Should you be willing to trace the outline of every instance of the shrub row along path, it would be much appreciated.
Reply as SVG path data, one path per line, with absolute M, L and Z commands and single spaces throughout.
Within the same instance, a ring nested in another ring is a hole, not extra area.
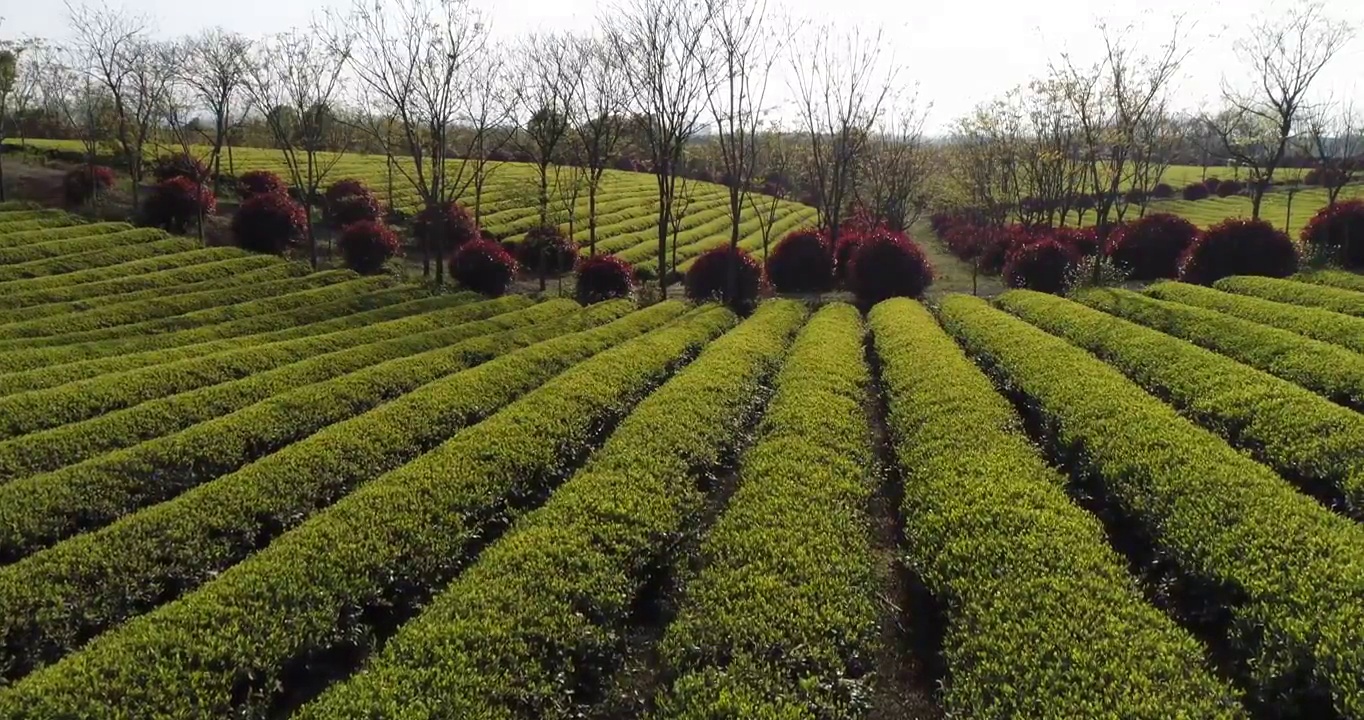
M 0 718 L 608 718 L 883 718 L 913 712 L 964 718 L 1364 717 L 1364 285 L 1341 273 L 1309 272 L 1288 281 L 1230 277 L 1211 287 L 1161 282 L 1142 292 L 1091 289 L 1070 300 L 1022 290 L 988 301 L 950 294 L 932 306 L 897 297 L 872 308 L 766 300 L 745 318 L 719 306 L 610 300 L 584 307 L 568 299 L 440 293 L 388 277 L 312 271 L 282 260 L 18 205 L 0 207 L 0 715 Z

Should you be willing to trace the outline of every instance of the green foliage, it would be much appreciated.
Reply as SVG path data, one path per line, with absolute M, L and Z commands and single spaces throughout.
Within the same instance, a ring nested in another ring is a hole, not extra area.
M 583 311 L 567 301 L 551 301 L 519 314 L 521 323 L 479 323 L 469 325 L 496 331 L 458 344 L 456 352 L 428 353 L 426 360 L 448 373 L 418 390 L 343 421 L 166 503 L 93 533 L 83 534 L 0 571 L 0 615 L 8 619 L 1 633 L 9 654 L 0 660 L 4 676 L 14 677 L 58 658 L 80 645 L 83 639 L 170 599 L 159 587 L 188 591 L 347 493 L 413 459 L 553 376 L 596 347 L 590 338 L 622 337 L 660 325 L 682 313 L 676 303 L 640 314 L 606 329 L 551 340 L 517 351 L 512 349 L 617 320 L 631 310 L 629 303 L 614 303 Z M 476 369 L 460 371 L 480 353 L 492 359 Z M 309 392 L 317 402 L 335 402 L 335 393 Z M 178 538 L 174 546 L 165 546 L 165 537 Z M 358 375 L 346 381 L 358 388 Z
M 1354 272 L 1334 270 L 1312 270 L 1298 273 L 1290 278 L 1292 280 L 1314 284 L 1327 286 L 1364 293 L 1364 276 Z
M 717 470 L 736 445 L 750 415 L 760 407 L 762 385 L 773 375 L 807 313 L 796 302 L 778 301 L 763 305 L 748 321 L 706 347 L 696 361 L 637 406 L 583 469 L 488 549 L 415 619 L 408 622 L 359 675 L 329 690 L 299 713 L 301 718 L 371 717 L 401 706 L 435 708 L 452 717 L 507 717 L 569 714 L 573 690 L 590 692 L 621 661 L 622 635 L 628 628 L 632 602 L 652 568 L 667 562 L 673 540 L 696 527 L 706 499 L 697 479 Z M 445 535 L 470 533 L 466 523 L 453 522 Z
M 776 717 L 785 708 L 808 708 L 818 717 L 856 717 L 869 701 L 872 664 L 879 646 L 878 575 L 865 510 L 875 489 L 870 429 L 863 411 L 869 380 L 863 345 L 864 328 L 859 313 L 849 305 L 835 304 L 821 309 L 798 335 L 783 369 L 775 379 L 776 392 L 760 425 L 756 444 L 744 457 L 737 491 L 700 546 L 700 575 L 687 583 L 685 603 L 666 633 L 660 650 L 667 683 L 658 704 L 660 717 Z
M 135 245 L 144 244 L 165 237 L 164 233 L 130 230 L 123 232 L 90 236 L 71 237 L 0 248 L 0 265 L 13 265 L 66 255 L 111 249 L 124 245 Z M 4 232 L 4 226 L 0 224 L 0 232 Z
M 497 302 L 470 303 L 439 314 L 447 323 L 446 327 L 419 332 L 429 321 L 426 317 L 409 318 L 352 330 L 251 347 L 107 375 L 67 385 L 45 393 L 12 396 L 4 400 L 47 395 L 52 402 L 61 404 L 63 398 L 100 397 L 109 408 L 87 420 L 55 424 L 51 429 L 31 433 L 0 443 L 0 480 L 49 471 L 106 452 L 165 435 L 286 392 L 399 357 L 441 348 L 479 333 L 560 315 L 557 305 L 519 312 L 533 303 L 520 296 Z M 496 316 L 491 322 L 474 322 Z M 125 410 L 111 409 L 121 403 Z
M 1228 277 L 1215 283 L 1213 287 L 1222 291 L 1251 296 L 1283 303 L 1321 308 L 1335 312 L 1357 316 L 1364 316 L 1364 293 L 1322 285 L 1317 285 L 1290 280 L 1251 276 Z
M 254 269 L 280 263 L 276 260 L 246 256 L 234 248 L 210 248 L 183 254 L 185 262 L 181 265 L 151 272 L 75 285 L 23 291 L 19 289 L 0 295 L 0 312 L 6 317 L 15 317 L 30 309 L 41 307 L 44 314 L 85 310 L 106 305 L 109 301 L 120 302 L 143 298 L 134 294 L 150 290 L 157 294 L 167 287 L 223 277 L 219 273 L 231 274 L 239 269 Z
M 417 460 L 370 482 L 177 603 L 125 623 L 59 663 L 31 674 L 0 696 L 0 717 L 48 718 L 71 713 L 114 718 L 154 716 L 164 718 L 260 713 L 276 690 L 286 666 L 318 651 L 368 645 L 369 624 L 384 619 L 382 608 L 404 604 L 440 586 L 468 557 L 471 542 L 501 525 L 520 505 L 515 499 L 537 494 L 568 470 L 563 461 L 595 443 L 602 427 L 631 407 L 695 349 L 735 322 L 728 310 L 707 309 L 644 336 L 630 339 L 678 310 L 673 303 L 555 343 L 543 351 L 578 364 Z M 385 422 L 376 432 L 418 421 L 455 398 L 477 402 L 477 396 L 457 384 L 449 394 L 435 391 L 408 407 L 402 422 Z M 497 391 L 518 367 L 532 373 L 542 367 L 533 353 L 484 376 L 474 387 Z M 97 685 L 84 681 L 92 672 L 105 678 Z
M 104 277 L 116 277 L 119 273 L 110 267 L 136 260 L 159 259 L 170 254 L 199 249 L 203 246 L 196 240 L 180 237 L 170 237 L 162 230 L 144 228 L 129 232 L 141 237 L 140 241 L 105 249 L 100 249 L 0 266 L 0 282 L 61 275 L 67 273 L 74 275 L 79 271 L 100 268 L 107 270 Z M 46 286 L 72 283 L 70 279 L 64 278 L 59 282 L 51 283 Z
M 1233 693 L 1205 667 L 1199 643 L 1145 601 L 1121 558 L 1108 547 L 1101 524 L 1091 515 L 1073 504 L 1062 488 L 1064 483 L 1031 446 L 1013 409 L 921 306 L 904 299 L 878 304 L 870 318 L 889 407 L 888 419 L 895 456 L 903 472 L 906 549 L 911 565 L 936 597 L 947 600 L 943 653 L 949 680 L 942 699 L 945 711 L 964 717 L 1150 717 L 1238 717 Z
M 1317 308 L 1303 307 L 1220 291 L 1199 286 L 1175 282 L 1151 284 L 1145 294 L 1157 298 L 1212 310 L 1253 322 L 1283 329 L 1308 337 L 1364 353 L 1364 320 Z
M 1160 300 L 1122 289 L 1098 289 L 1079 293 L 1075 299 L 1090 306 L 1183 339 L 1321 394 L 1337 403 L 1364 410 L 1364 355 L 1324 342 L 1308 338 L 1289 331 L 1263 325 L 1206 309 Z
M 1356 523 L 1330 512 L 1265 468 L 1189 421 L 1086 352 L 968 296 L 948 296 L 938 310 L 944 326 L 971 354 L 1026 400 L 1043 427 L 1053 430 L 1049 441 L 1073 463 L 1077 472 L 1097 479 L 1101 491 L 1154 546 L 1164 566 L 1198 589 L 1200 605 L 1226 610 L 1226 651 L 1240 661 L 1235 670 L 1256 701 L 1272 708 L 1271 714 L 1294 715 L 1306 709 L 1296 704 L 1306 696 L 1327 697 L 1342 716 L 1364 715 L 1364 580 L 1364 533 Z
M 58 228 L 0 233 L 0 246 L 5 248 L 79 237 L 90 237 L 133 230 L 133 226 L 120 222 L 105 222 L 88 224 L 74 224 Z
M 274 283 L 274 287 L 257 286 L 261 298 L 241 300 L 243 290 L 233 289 L 216 293 L 223 298 L 239 298 L 235 303 L 209 306 L 179 315 L 139 321 L 143 309 L 154 315 L 153 309 L 166 304 L 175 305 L 176 297 L 166 301 L 147 300 L 111 307 L 104 317 L 108 322 L 91 329 L 81 313 L 25 326 L 23 332 L 40 332 L 46 323 L 58 334 L 0 339 L 0 352 L 79 344 L 111 339 L 126 340 L 138 335 L 153 335 L 164 337 L 208 326 L 216 326 L 257 316 L 267 316 L 290 310 L 376 291 L 395 284 L 392 278 L 360 278 L 347 269 L 315 273 Z

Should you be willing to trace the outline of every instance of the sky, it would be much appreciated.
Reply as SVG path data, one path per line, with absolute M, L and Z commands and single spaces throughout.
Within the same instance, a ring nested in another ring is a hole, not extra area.
M 931 103 L 925 127 L 936 135 L 974 107 L 1040 75 L 1066 51 L 1082 63 L 1098 59 L 1103 44 L 1094 26 L 1102 20 L 1115 28 L 1133 27 L 1123 35 L 1140 46 L 1156 46 L 1168 39 L 1174 15 L 1184 13 L 1185 43 L 1191 52 L 1171 93 L 1174 106 L 1184 110 L 1214 109 L 1223 77 L 1240 82 L 1248 78 L 1233 48 L 1256 14 L 1280 12 L 1286 0 L 1143 0 L 1138 3 L 1103 3 L 1081 0 L 1022 2 L 1015 0 L 929 0 L 923 3 L 900 0 L 768 0 L 769 9 L 808 21 L 807 29 L 829 23 L 882 30 L 896 62 L 902 66 L 902 90 L 917 86 L 920 102 Z M 210 3 L 176 0 L 125 0 L 123 7 L 152 19 L 158 36 L 182 35 L 215 25 L 251 36 L 305 25 L 325 8 L 346 9 L 353 0 L 238 0 Z M 474 0 L 492 20 L 493 37 L 509 39 L 529 31 L 574 30 L 590 32 L 616 0 Z M 1352 21 L 1361 31 L 1319 78 L 1314 92 L 1320 98 L 1351 99 L 1364 109 L 1364 4 L 1330 0 L 1330 12 Z M 30 36 L 60 39 L 66 32 L 65 8 L 59 3 L 13 0 L 0 9 L 0 39 Z M 776 104 L 788 96 L 789 72 L 783 68 L 770 79 L 769 95 Z M 1128 11 L 1118 5 L 1140 6 Z

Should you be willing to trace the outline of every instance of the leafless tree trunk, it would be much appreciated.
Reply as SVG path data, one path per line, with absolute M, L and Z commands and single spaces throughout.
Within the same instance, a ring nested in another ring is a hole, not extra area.
M 889 108 L 885 122 L 873 135 L 863 173 L 865 177 L 865 203 L 890 229 L 904 232 L 921 216 L 928 203 L 927 187 L 929 166 L 923 131 L 927 109 L 916 104 L 917 96 L 911 96 Z
M 860 169 L 873 131 L 894 99 L 893 90 L 897 83 L 899 71 L 885 54 L 886 39 L 881 30 L 869 34 L 860 29 L 838 32 L 829 27 L 815 27 L 803 45 L 808 50 L 797 55 L 794 62 L 796 113 L 803 126 L 809 146 L 807 175 L 813 181 L 821 224 L 835 244 L 849 203 L 856 194 Z
M 466 165 L 472 165 L 467 181 L 458 188 L 458 196 L 462 196 L 472 187 L 475 223 L 481 223 L 483 193 L 490 178 L 503 164 L 491 160 L 491 155 L 502 150 L 512 141 L 514 130 L 515 100 L 509 77 L 506 57 L 486 47 L 479 57 L 475 58 L 472 80 L 466 96 L 466 110 L 462 123 L 466 128 Z
M 780 124 L 776 124 L 758 136 L 758 163 L 768 170 L 760 193 L 748 193 L 748 200 L 758 219 L 763 239 L 763 263 L 767 261 L 771 239 L 781 203 L 790 193 L 792 164 L 790 141 Z
M 214 27 L 186 40 L 185 56 L 179 80 L 192 88 L 195 100 L 208 110 L 213 120 L 213 134 L 208 138 L 211 149 L 208 155 L 208 164 L 213 180 L 213 191 L 216 195 L 220 189 L 220 157 L 230 129 L 243 118 L 248 105 L 240 97 L 246 80 L 250 41 L 238 34 Z
M 210 146 L 207 156 L 197 158 L 194 149 L 194 141 L 197 135 L 194 113 L 200 95 L 194 85 L 188 82 L 170 82 L 167 86 L 162 107 L 162 119 L 180 157 L 197 160 L 204 164 L 207 172 L 212 173 L 217 150 L 221 145 L 216 143 Z M 185 66 L 193 49 L 189 44 L 166 44 L 161 47 L 161 65 L 175 77 L 183 77 L 177 70 Z M 204 218 L 202 205 L 196 223 L 198 240 L 204 242 Z M 202 193 L 207 179 L 203 174 L 195 174 L 196 191 Z
M 263 115 L 274 141 L 281 152 L 292 183 L 301 193 L 307 219 L 305 232 L 312 266 L 318 267 L 318 248 L 312 211 L 322 183 L 344 154 L 348 139 L 336 135 L 345 131 L 335 120 L 333 106 L 342 89 L 342 71 L 349 56 L 349 44 L 326 43 L 314 31 L 295 29 L 271 37 L 257 45 L 249 66 L 245 90 L 252 103 Z M 340 150 L 326 152 L 329 145 Z
M 603 19 L 612 49 L 624 67 L 638 132 L 649 154 L 658 194 L 657 219 L 659 278 L 661 295 L 666 298 L 668 281 L 667 264 L 668 230 L 676 199 L 684 149 L 692 137 L 698 132 L 706 89 L 705 79 L 709 61 L 708 32 L 714 7 L 712 1 L 684 3 L 667 0 L 628 0 L 626 4 L 613 8 Z
M 769 110 L 765 105 L 770 71 L 779 58 L 787 32 L 772 33 L 773 22 L 768 17 L 766 0 L 718 0 L 713 17 L 714 61 L 709 70 L 707 103 L 713 120 L 723 171 L 722 180 L 728 191 L 730 218 L 730 249 L 735 254 L 740 238 L 741 216 L 747 202 L 756 168 L 759 130 Z M 726 297 L 732 299 L 737 290 L 738 261 L 731 255 L 728 264 Z
M 621 60 L 606 43 L 591 38 L 577 38 L 575 65 L 581 74 L 581 81 L 575 84 L 575 94 L 570 98 L 572 129 L 582 150 L 588 198 L 588 233 L 589 255 L 596 255 L 597 229 L 597 203 L 603 175 L 614 157 L 626 122 L 621 116 L 627 106 L 627 82 Z
M 1253 81 L 1247 89 L 1223 80 L 1224 111 L 1204 119 L 1229 158 L 1247 169 L 1252 203 L 1252 217 L 1258 218 L 1263 198 L 1295 137 L 1300 113 L 1308 107 L 1308 92 L 1320 72 L 1353 36 L 1354 27 L 1327 17 L 1325 3 L 1315 1 L 1291 6 L 1282 16 L 1259 18 L 1236 47 L 1238 54 L 1250 68 Z
M 80 68 L 112 101 L 115 139 L 131 180 L 133 205 L 139 205 L 140 185 L 145 164 L 145 147 L 156 119 L 160 117 L 165 88 L 170 79 L 166 70 L 157 62 L 159 54 L 155 45 L 148 39 L 149 25 L 147 18 L 132 15 L 117 9 L 67 3 L 68 19 L 73 32 L 73 48 L 80 59 Z
M 1364 115 L 1359 112 L 1352 101 L 1339 104 L 1327 103 L 1313 109 L 1305 116 L 1306 136 L 1306 153 L 1317 162 L 1321 186 L 1327 191 L 1329 207 L 1335 205 L 1344 186 L 1355 180 L 1364 170 L 1364 119 Z

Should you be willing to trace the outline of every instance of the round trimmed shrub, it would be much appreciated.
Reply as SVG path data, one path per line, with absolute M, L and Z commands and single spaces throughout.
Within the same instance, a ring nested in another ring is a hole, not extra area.
M 184 177 L 196 182 L 206 179 L 209 174 L 207 166 L 195 157 L 181 153 L 158 157 L 151 168 L 152 175 L 158 183 L 177 177 Z
M 325 191 L 323 197 L 324 206 L 330 210 L 337 202 L 344 198 L 360 195 L 373 195 L 367 187 L 360 179 L 348 178 L 333 182 Z
M 452 200 L 443 207 L 426 207 L 414 217 L 412 224 L 413 236 L 423 247 L 433 242 L 438 218 L 443 220 L 444 225 L 441 229 L 446 240 L 443 244 L 446 249 L 456 249 L 469 241 L 480 239 L 480 232 L 471 215 L 464 207 Z
M 63 176 L 63 192 L 67 202 L 73 204 L 82 204 L 89 200 L 103 195 L 112 188 L 114 181 L 114 174 L 111 168 L 104 166 L 85 166 L 70 170 Z
M 1304 245 L 1329 254 L 1348 269 L 1364 269 L 1364 200 L 1349 200 L 1322 208 L 1309 222 L 1300 235 Z
M 1304 185 L 1311 186 L 1321 186 L 1323 178 L 1321 169 L 1316 168 L 1311 169 L 1303 176 L 1302 181 Z
M 302 237 L 306 229 L 306 218 L 304 209 L 285 194 L 279 193 L 262 193 L 251 197 L 244 202 L 233 216 L 230 227 L 234 242 L 237 246 L 250 251 L 280 255 L 284 254 L 291 242 Z
M 1219 197 L 1224 198 L 1239 194 L 1244 189 L 1244 185 L 1238 181 L 1234 180 L 1227 180 L 1219 183 L 1215 192 Z
M 450 262 L 450 275 L 460 284 L 469 289 L 487 296 L 496 297 L 503 295 L 509 290 L 518 272 L 517 262 L 499 243 L 485 240 L 471 240 L 460 245 Z
M 1210 192 L 1206 184 L 1202 183 L 1191 183 L 1182 190 L 1182 199 L 1189 201 L 1197 201 L 1205 199 L 1209 196 Z
M 1128 269 L 1130 279 L 1144 281 L 1178 276 L 1179 260 L 1198 235 L 1198 229 L 1191 222 L 1172 214 L 1156 213 L 1140 218 L 1117 229 L 1110 237 L 1110 243 L 1107 251 L 1110 258 Z
M 361 222 L 378 221 L 382 216 L 382 210 L 377 199 L 371 194 L 365 193 L 342 197 L 334 200 L 329 206 L 328 222 L 334 227 L 343 229 L 350 225 Z
M 809 292 L 825 292 L 832 289 L 834 281 L 834 261 L 824 234 L 813 228 L 794 230 L 781 239 L 772 249 L 766 261 L 766 272 L 769 282 L 780 292 L 800 293 Z
M 847 283 L 853 257 L 861 243 L 866 239 L 864 235 L 847 232 L 842 232 L 834 246 L 833 259 L 834 280 L 837 285 L 843 285 Z
M 853 255 L 848 277 L 849 288 L 863 306 L 870 306 L 892 297 L 921 297 L 933 280 L 933 269 L 920 247 L 902 232 L 879 232 L 864 239 L 857 247 Z
M 1202 181 L 1202 183 L 1210 194 L 1215 193 L 1221 182 L 1220 179 L 1215 176 L 1209 176 Z
M 1066 290 L 1072 272 L 1080 257 L 1070 246 L 1056 240 L 1044 239 L 1027 244 L 1012 250 L 1002 272 L 1006 285 L 1011 288 L 1024 288 L 1041 292 L 1060 294 Z
M 1157 184 L 1152 188 L 1151 197 L 1155 199 L 1171 199 L 1174 195 L 1174 190 L 1171 185 L 1162 182 Z
M 633 280 L 635 272 L 631 265 L 617 256 L 604 254 L 580 259 L 576 271 L 576 296 L 578 301 L 584 305 L 618 298 L 628 298 L 632 296 L 634 288 Z
M 397 235 L 383 223 L 372 220 L 363 220 L 344 227 L 338 240 L 338 246 L 347 266 L 358 273 L 367 274 L 379 271 L 388 260 L 398 254 L 400 243 Z
M 1287 235 L 1262 220 L 1228 219 L 1201 233 L 1189 247 L 1181 259 L 1179 277 L 1180 281 L 1209 285 L 1222 278 L 1235 275 L 1253 275 L 1284 278 L 1296 272 L 1298 265 L 1297 249 Z
M 272 172 L 263 170 L 253 170 L 242 174 L 238 180 L 238 195 L 243 201 L 260 194 L 272 193 L 284 195 L 287 191 L 287 186 L 280 176 Z
M 216 200 L 210 188 L 201 185 L 186 177 L 178 176 L 157 184 L 144 202 L 142 210 L 142 220 L 145 225 L 164 229 L 170 232 L 183 234 L 199 220 L 200 215 L 207 216 L 212 214 L 216 208 Z
M 557 226 L 546 225 L 532 227 L 517 246 L 516 256 L 519 262 L 528 272 L 539 273 L 542 266 L 548 275 L 559 275 L 572 269 L 578 257 L 578 248 L 576 243 L 561 232 Z
M 1079 256 L 1088 256 L 1097 254 L 1100 246 L 1098 228 L 1093 226 L 1079 228 L 1075 227 L 1064 227 L 1055 229 L 1052 234 L 1053 239 L 1069 247 Z
M 683 280 L 686 297 L 695 301 L 725 299 L 731 263 L 737 266 L 735 294 L 729 301 L 736 306 L 748 306 L 756 302 L 762 289 L 762 269 L 758 261 L 743 249 L 733 249 L 728 245 L 712 249 L 698 256 L 687 271 Z
M 1139 189 L 1134 188 L 1124 192 L 1124 202 L 1131 204 L 1139 204 L 1143 202 L 1147 199 L 1147 194 Z

